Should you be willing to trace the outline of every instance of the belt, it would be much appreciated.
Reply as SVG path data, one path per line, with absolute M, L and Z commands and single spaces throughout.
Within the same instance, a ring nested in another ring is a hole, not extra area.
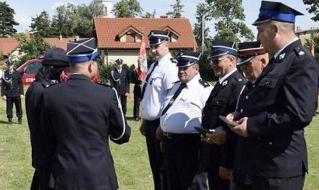
M 198 133 L 194 134 L 179 134 L 175 133 L 163 132 L 164 137 L 166 137 L 168 139 L 177 139 L 192 138 L 199 138 L 200 136 Z
M 143 119 L 143 122 L 148 125 L 159 125 L 160 121 L 160 119 L 150 120 Z

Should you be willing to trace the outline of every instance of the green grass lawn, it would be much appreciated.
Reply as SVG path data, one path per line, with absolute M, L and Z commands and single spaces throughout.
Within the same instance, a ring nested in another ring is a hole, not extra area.
M 25 115 L 24 116 L 22 125 L 17 124 L 17 119 L 14 117 L 14 125 L 8 125 L 5 110 L 5 103 L 1 98 L 0 103 L 0 190 L 28 190 L 29 188 L 33 172 L 33 168 L 31 166 L 31 160 L 29 134 L 28 127 Z M 139 122 L 129 120 L 128 122 L 132 129 L 132 136 L 129 143 L 122 145 L 111 144 L 113 156 L 116 167 L 120 190 L 149 190 L 153 189 L 152 182 L 152 178 L 149 165 L 147 158 L 147 154 L 145 142 L 145 138 L 141 136 L 138 129 L 140 124 Z M 306 178 L 305 190 L 314 190 L 319 189 L 319 142 L 315 139 L 319 138 L 319 116 L 317 116 L 306 130 L 309 156 L 309 165 L 310 171 Z M 132 104 L 128 104 L 128 116 L 132 116 Z M 128 102 L 132 102 L 132 97 L 130 97 Z

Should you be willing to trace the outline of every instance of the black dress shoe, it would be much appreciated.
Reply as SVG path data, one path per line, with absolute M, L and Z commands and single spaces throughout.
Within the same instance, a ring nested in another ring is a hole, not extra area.
M 9 125 L 10 124 L 12 124 L 12 119 L 10 117 L 8 120 Z
M 20 118 L 18 118 L 18 123 L 21 124 L 22 124 L 22 119 Z

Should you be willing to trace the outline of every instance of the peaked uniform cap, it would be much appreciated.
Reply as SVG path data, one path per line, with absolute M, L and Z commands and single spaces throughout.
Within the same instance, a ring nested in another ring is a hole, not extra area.
M 92 38 L 88 39 L 70 42 L 67 45 L 67 55 L 71 64 L 86 62 L 87 61 L 96 59 L 99 55 L 99 53 L 97 47 L 96 39 L 95 38 Z
M 211 49 L 211 53 L 210 54 L 211 58 L 222 56 L 227 54 L 232 55 L 236 57 L 238 56 L 238 53 L 236 47 L 236 43 L 234 42 L 229 42 L 220 40 L 212 42 L 214 43 Z
M 268 22 L 272 20 L 278 21 L 282 22 L 295 23 L 295 17 L 299 15 L 303 15 L 302 13 L 280 2 L 264 1 L 262 1 L 258 18 L 257 19 L 253 24 L 253 25 L 257 25 Z
M 123 64 L 123 59 L 119 58 L 120 59 L 116 59 L 115 62 L 118 64 Z
M 160 44 L 164 41 L 169 41 L 169 32 L 167 31 L 156 30 L 152 30 L 149 34 L 149 41 L 150 45 L 156 45 Z
M 64 67 L 69 65 L 69 60 L 64 49 L 60 48 L 50 48 L 44 55 L 42 65 L 47 66 L 59 66 Z
M 266 53 L 265 49 L 261 46 L 260 42 L 255 41 L 253 42 L 247 42 L 239 43 L 238 46 L 239 58 L 240 58 L 238 63 L 237 64 L 238 66 L 247 63 L 252 60 L 255 56 L 264 54 Z
M 189 51 L 185 52 L 180 52 L 177 58 L 177 67 L 186 67 L 190 66 L 194 64 L 198 64 L 199 62 L 200 54 L 198 53 L 193 52 Z
M 15 63 L 9 58 L 4 62 L 8 65 L 13 65 Z

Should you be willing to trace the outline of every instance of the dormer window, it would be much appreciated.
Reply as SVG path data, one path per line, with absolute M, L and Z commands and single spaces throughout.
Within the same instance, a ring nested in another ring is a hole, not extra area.
M 137 43 L 141 42 L 142 36 L 142 35 L 138 30 L 131 26 L 118 35 L 117 40 L 121 42 L 130 43 Z

